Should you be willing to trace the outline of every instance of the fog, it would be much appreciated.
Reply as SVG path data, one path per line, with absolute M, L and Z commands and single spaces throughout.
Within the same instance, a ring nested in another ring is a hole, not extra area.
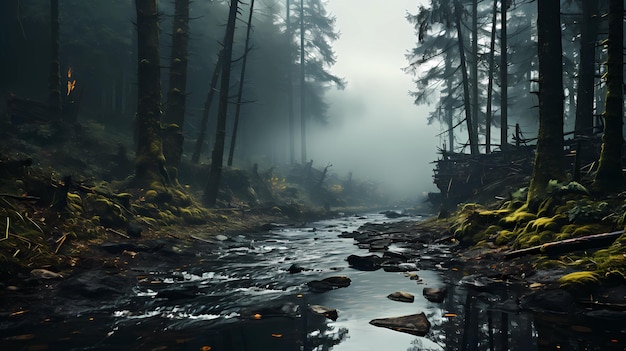
M 420 4 L 414 0 L 333 0 L 328 2 L 327 10 L 336 17 L 336 28 L 342 35 L 333 45 L 337 55 L 337 64 L 330 70 L 347 81 L 346 90 L 333 90 L 326 95 L 330 105 L 328 126 L 310 125 L 308 148 L 308 158 L 313 159 L 318 167 L 333 164 L 330 170 L 342 176 L 352 171 L 355 178 L 373 180 L 381 183 L 381 187 L 401 199 L 416 199 L 425 192 L 437 190 L 432 182 L 433 161 L 437 158 L 436 149 L 439 142 L 439 126 L 427 125 L 428 106 L 416 106 L 408 93 L 414 87 L 410 77 L 400 70 L 407 65 L 404 54 L 415 46 L 416 38 L 412 27 L 405 19 L 406 10 L 414 14 Z

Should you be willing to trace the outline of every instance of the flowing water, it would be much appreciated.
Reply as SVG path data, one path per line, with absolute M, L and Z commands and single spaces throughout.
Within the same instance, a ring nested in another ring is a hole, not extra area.
M 323 350 L 350 351 L 378 350 L 602 350 L 607 348 L 594 348 L 594 340 L 582 342 L 571 332 L 544 346 L 530 314 L 507 312 L 492 306 L 512 298 L 511 292 L 504 290 L 496 294 L 469 290 L 458 285 L 460 274 L 447 260 L 450 256 L 446 246 L 429 246 L 416 253 L 399 245 L 392 245 L 391 250 L 406 253 L 419 269 L 414 272 L 358 271 L 347 266 L 346 258 L 351 254 L 366 255 L 367 251 L 359 249 L 351 238 L 341 238 L 340 233 L 354 231 L 367 222 L 382 223 L 392 221 L 379 213 L 314 222 L 302 227 L 276 227 L 268 232 L 221 236 L 212 242 L 196 241 L 192 247 L 177 246 L 176 242 L 167 241 L 168 250 L 136 253 L 124 252 L 111 264 L 128 267 L 125 274 L 93 270 L 78 274 L 59 286 L 49 285 L 50 293 L 38 298 L 12 298 L 12 306 L 3 308 L 0 321 L 0 350 Z M 431 331 L 423 338 L 369 325 L 371 319 L 415 314 L 424 311 L 431 324 Z M 333 276 L 348 276 L 351 280 L 350 286 L 322 293 L 311 292 L 305 283 Z M 442 303 L 429 302 L 422 295 L 423 287 L 448 287 L 448 298 Z M 322 305 L 339 311 L 336 322 L 311 312 L 310 305 Z M 403 291 L 416 295 L 413 303 L 392 302 L 385 296 L 396 291 Z M 306 270 L 291 274 L 288 269 L 294 263 Z M 419 281 L 408 277 L 419 274 Z

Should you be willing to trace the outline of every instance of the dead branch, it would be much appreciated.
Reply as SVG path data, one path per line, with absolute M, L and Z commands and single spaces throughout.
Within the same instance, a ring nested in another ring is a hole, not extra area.
M 507 252 L 504 256 L 505 259 L 510 259 L 527 255 L 541 254 L 550 255 L 556 255 L 570 252 L 580 250 L 596 248 L 609 246 L 621 235 L 626 232 L 626 230 L 622 230 L 613 232 L 597 234 L 551 242 L 540 245 L 518 250 Z

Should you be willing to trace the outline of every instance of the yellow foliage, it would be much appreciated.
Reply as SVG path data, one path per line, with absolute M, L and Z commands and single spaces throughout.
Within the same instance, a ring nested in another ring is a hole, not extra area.
M 558 279 L 561 287 L 586 285 L 591 284 L 597 284 L 599 278 L 597 273 L 589 271 L 581 271 L 579 272 L 575 272 L 565 275 Z

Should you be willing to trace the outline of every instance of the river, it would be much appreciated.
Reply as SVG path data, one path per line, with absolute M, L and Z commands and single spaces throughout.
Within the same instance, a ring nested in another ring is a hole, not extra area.
M 0 323 L 1 350 L 323 350 L 348 351 L 381 350 L 604 350 L 621 344 L 609 341 L 617 334 L 601 336 L 597 339 L 581 327 L 549 338 L 536 331 L 536 314 L 507 311 L 503 306 L 517 298 L 515 289 L 504 289 L 496 293 L 469 289 L 458 283 L 462 273 L 452 259 L 446 245 L 425 245 L 417 251 L 402 244 L 392 244 L 389 250 L 410 257 L 408 267 L 414 266 L 413 272 L 360 271 L 349 267 L 346 259 L 350 254 L 365 255 L 369 253 L 354 244 L 354 240 L 341 234 L 354 232 L 366 223 L 391 223 L 395 221 L 419 221 L 421 217 L 390 219 L 381 214 L 375 213 L 320 221 L 296 227 L 278 225 L 264 233 L 243 233 L 184 243 L 173 239 L 161 241 L 157 249 L 138 251 L 126 250 L 112 256 L 109 267 L 81 271 L 60 281 L 36 285 L 30 293 L 5 294 Z M 399 316 L 424 312 L 431 324 L 430 332 L 423 338 L 370 325 L 369 321 L 376 318 Z M 311 292 L 306 283 L 334 276 L 348 276 L 351 282 L 350 286 L 321 293 Z M 446 287 L 449 295 L 443 303 L 430 302 L 422 296 L 423 287 Z M 312 312 L 310 305 L 322 305 L 339 311 L 335 322 Z M 413 303 L 391 301 L 386 295 L 402 290 L 416 296 Z M 294 264 L 304 268 L 301 272 L 291 273 L 287 270 Z M 548 320 L 549 325 L 559 324 L 557 320 Z

